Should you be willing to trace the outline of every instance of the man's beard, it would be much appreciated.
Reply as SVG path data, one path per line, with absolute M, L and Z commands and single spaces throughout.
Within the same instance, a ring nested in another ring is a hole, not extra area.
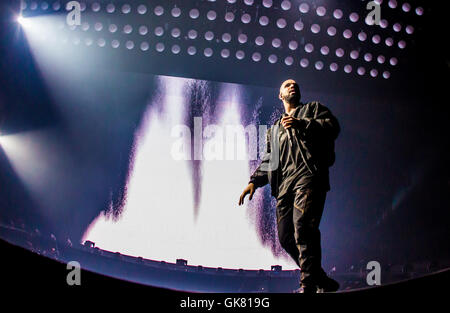
M 289 94 L 284 97 L 285 101 L 291 104 L 295 104 L 299 102 L 299 97 L 296 93 L 294 94 L 289 93 Z

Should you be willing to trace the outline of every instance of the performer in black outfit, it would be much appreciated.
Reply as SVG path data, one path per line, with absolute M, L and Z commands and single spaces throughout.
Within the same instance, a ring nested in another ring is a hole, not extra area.
M 308 293 L 335 291 L 339 288 L 339 284 L 327 276 L 321 266 L 321 251 L 319 226 L 325 203 L 326 194 L 330 189 L 328 168 L 335 162 L 334 142 L 340 132 L 340 128 L 337 120 L 327 108 L 318 102 L 311 102 L 306 104 L 300 103 L 301 95 L 298 84 L 294 80 L 290 79 L 283 82 L 280 89 L 279 98 L 283 103 L 285 112 L 267 132 L 266 144 L 266 153 L 261 163 L 252 176 L 248 185 L 240 196 L 239 205 L 243 205 L 247 193 L 250 201 L 256 189 L 270 183 L 272 195 L 277 199 L 276 213 L 277 217 L 278 234 L 281 245 L 295 261 L 301 269 L 300 286 L 297 292 Z

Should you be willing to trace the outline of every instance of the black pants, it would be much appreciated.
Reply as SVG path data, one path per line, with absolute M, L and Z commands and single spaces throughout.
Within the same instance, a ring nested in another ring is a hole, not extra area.
M 280 244 L 295 261 L 301 270 L 300 281 L 302 285 L 307 286 L 315 285 L 319 276 L 324 274 L 321 264 L 321 250 L 319 225 L 323 212 L 325 201 L 327 191 L 316 189 L 308 189 L 304 190 L 298 190 L 277 200 L 277 222 Z

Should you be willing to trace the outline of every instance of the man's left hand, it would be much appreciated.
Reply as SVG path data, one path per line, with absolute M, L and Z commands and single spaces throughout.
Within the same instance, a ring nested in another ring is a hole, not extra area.
M 301 130 L 304 126 L 304 124 L 305 124 L 303 120 L 295 118 L 291 116 L 286 116 L 281 119 L 281 123 L 285 129 L 293 128 Z

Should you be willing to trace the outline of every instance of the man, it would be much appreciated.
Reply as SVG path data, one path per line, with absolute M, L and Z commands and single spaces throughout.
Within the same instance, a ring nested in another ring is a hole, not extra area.
M 311 102 L 306 104 L 300 103 L 301 95 L 298 84 L 294 80 L 288 79 L 280 86 L 279 99 L 283 102 L 285 113 L 267 132 L 267 140 L 266 153 L 261 163 L 252 176 L 248 185 L 240 196 L 239 205 L 243 205 L 247 193 L 250 201 L 256 189 L 270 183 L 272 194 L 277 200 L 276 210 L 278 233 L 280 244 L 295 261 L 301 270 L 300 287 L 297 291 L 303 293 L 310 293 L 335 291 L 339 288 L 339 284 L 327 276 L 321 266 L 321 251 L 319 226 L 325 202 L 326 194 L 330 189 L 328 169 L 335 161 L 334 142 L 340 132 L 340 128 L 337 120 L 327 108 L 318 102 Z

